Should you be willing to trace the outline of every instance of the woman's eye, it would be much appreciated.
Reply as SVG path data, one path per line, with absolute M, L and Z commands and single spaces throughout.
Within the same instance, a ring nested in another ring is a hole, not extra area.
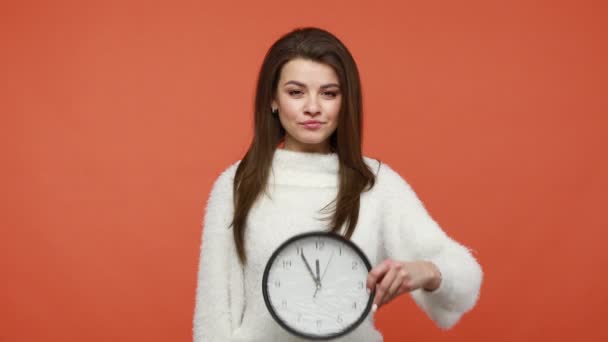
M 299 96 L 303 94 L 304 93 L 300 90 L 288 90 L 288 94 L 291 96 Z M 338 92 L 334 91 L 325 91 L 327 92 L 323 92 L 322 95 L 332 97 L 330 98 L 335 98 L 338 94 Z

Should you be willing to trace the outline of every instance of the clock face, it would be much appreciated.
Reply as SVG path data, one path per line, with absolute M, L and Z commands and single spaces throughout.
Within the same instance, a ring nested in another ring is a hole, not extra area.
M 295 236 L 285 242 L 273 253 L 266 266 L 262 282 L 264 299 L 269 312 L 278 323 L 293 334 L 312 339 L 330 339 L 346 334 L 358 326 L 368 314 L 373 301 L 374 292 L 368 293 L 366 287 L 366 279 L 371 266 L 363 252 L 353 243 L 336 234 L 320 232 L 312 232 Z

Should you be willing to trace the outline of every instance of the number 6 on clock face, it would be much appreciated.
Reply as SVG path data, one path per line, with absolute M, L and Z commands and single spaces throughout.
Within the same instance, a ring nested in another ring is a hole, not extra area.
M 368 273 L 371 269 L 371 265 L 364 253 L 352 242 L 337 234 L 321 232 L 309 232 L 292 237 L 277 248 L 267 262 L 263 276 L 262 287 L 265 303 L 272 317 L 284 328 L 297 336 L 318 340 L 331 339 L 347 334 L 358 326 L 365 318 L 370 311 L 375 292 L 368 293 L 365 285 Z

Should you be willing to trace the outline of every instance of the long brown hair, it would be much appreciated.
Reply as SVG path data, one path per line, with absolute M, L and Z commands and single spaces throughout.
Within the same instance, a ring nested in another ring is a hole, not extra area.
M 258 77 L 254 108 L 254 134 L 252 142 L 248 150 L 237 167 L 233 186 L 234 216 L 231 224 L 238 255 L 241 263 L 245 265 L 246 257 L 244 242 L 247 215 L 250 209 L 261 193 L 266 191 L 267 181 L 275 150 L 284 139 L 285 133 L 277 115 L 271 115 L 271 103 L 275 95 L 281 70 L 285 63 L 295 58 L 304 58 L 331 66 L 338 75 L 342 96 L 336 131 L 329 137 L 331 149 L 336 152 L 339 160 L 339 190 L 336 198 L 320 211 L 326 210 L 331 203 L 336 203 L 333 214 L 321 220 L 331 220 L 328 231 L 343 234 L 348 240 L 354 232 L 358 219 L 361 193 L 372 188 L 375 183 L 374 175 L 364 162 L 361 149 L 362 135 L 362 101 L 360 79 L 356 64 L 351 54 L 340 40 L 329 32 L 318 28 L 308 27 L 296 29 L 280 37 L 271 47 L 264 58 Z M 343 233 L 343 224 L 349 224 Z

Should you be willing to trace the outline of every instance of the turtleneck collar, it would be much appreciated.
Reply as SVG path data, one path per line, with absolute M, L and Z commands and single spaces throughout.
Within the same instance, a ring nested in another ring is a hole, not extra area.
M 276 148 L 273 159 L 273 164 L 278 168 L 294 169 L 301 171 L 337 174 L 339 167 L 339 161 L 337 153 L 330 153 L 328 154 L 312 152 L 302 152 Z
M 311 152 L 304 152 L 288 150 L 281 148 L 276 148 L 273 158 L 270 179 L 270 183 L 277 184 L 302 186 L 317 187 L 337 187 L 338 183 L 339 159 L 338 155 L 334 152 L 327 154 Z

